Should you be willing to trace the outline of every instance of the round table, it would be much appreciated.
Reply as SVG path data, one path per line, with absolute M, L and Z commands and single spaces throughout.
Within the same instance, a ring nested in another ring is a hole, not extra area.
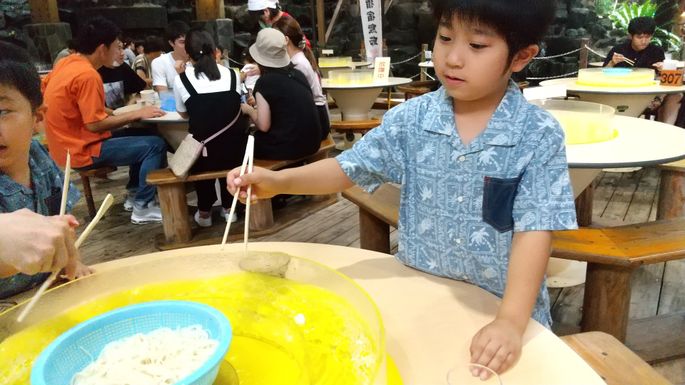
M 681 93 L 685 92 L 685 86 L 663 86 L 656 84 L 652 86 L 636 87 L 598 87 L 582 85 L 577 84 L 577 78 L 567 78 L 547 80 L 540 83 L 541 86 L 558 85 L 566 87 L 567 91 L 567 95 L 577 95 L 581 100 L 599 103 L 609 105 L 615 108 L 617 114 L 629 116 L 638 117 L 655 97 L 660 95 Z
M 361 62 L 352 62 L 348 65 L 344 66 L 319 66 L 321 73 L 322 78 L 327 78 L 328 76 L 329 71 L 333 70 L 344 69 L 353 69 L 359 67 L 363 67 L 371 65 L 372 63 L 364 61 L 359 61 Z
M 645 119 L 616 115 L 613 119 L 612 125 L 618 132 L 617 137 L 611 140 L 599 143 L 566 145 L 566 152 L 570 176 L 575 198 L 589 185 L 604 168 L 613 168 L 647 166 L 666 163 L 685 158 L 685 130 L 679 127 Z M 547 270 L 549 287 L 564 287 L 577 285 L 585 282 L 586 263 L 559 259 L 551 258 Z
M 365 120 L 369 119 L 369 113 L 376 99 L 384 87 L 385 88 L 410 83 L 413 79 L 398 77 L 390 77 L 384 81 L 375 81 L 371 83 L 353 85 L 347 84 L 330 84 L 327 78 L 322 79 L 322 86 L 335 101 L 337 105 L 341 110 L 342 120 Z
M 469 343 L 476 331 L 492 320 L 499 306 L 499 299 L 478 287 L 461 282 L 429 275 L 405 266 L 389 255 L 356 248 L 305 243 L 272 242 L 268 243 L 250 243 L 250 250 L 277 251 L 309 259 L 326 265 L 348 276 L 368 292 L 379 308 L 386 332 L 386 350 L 395 363 L 405 384 L 445 384 L 446 373 L 452 366 L 469 363 Z M 86 301 L 121 289 L 142 276 L 149 282 L 183 277 L 185 265 L 187 269 L 208 269 L 207 275 L 222 269 L 222 264 L 215 262 L 229 259 L 225 253 L 243 251 L 243 244 L 229 244 L 223 253 L 218 245 L 166 251 L 112 261 L 95 266 L 96 274 L 47 292 L 21 326 L 14 322 L 18 306 L 0 317 L 0 340 L 4 332 L 21 329 Z M 517 365 L 502 376 L 502 380 L 506 385 L 604 384 L 600 377 L 570 348 L 550 331 L 531 320 L 525 333 L 522 355 Z M 159 273 L 150 275 L 150 267 L 158 267 Z

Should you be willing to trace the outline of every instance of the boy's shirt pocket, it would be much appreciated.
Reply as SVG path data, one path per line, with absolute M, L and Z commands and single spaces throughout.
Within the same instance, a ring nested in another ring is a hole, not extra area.
M 491 226 L 500 232 L 512 231 L 514 225 L 513 216 L 513 208 L 519 184 L 521 180 L 521 176 L 514 178 L 498 178 L 487 176 L 484 179 L 482 213 L 483 221 Z

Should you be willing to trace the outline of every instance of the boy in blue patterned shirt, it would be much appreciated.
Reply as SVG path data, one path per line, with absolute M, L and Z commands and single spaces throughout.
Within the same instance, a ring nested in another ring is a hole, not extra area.
M 4 57 L 0 61 L 0 207 L 1 223 L 12 221 L 12 230 L 6 230 L 0 240 L 0 298 L 5 298 L 29 289 L 44 281 L 51 270 L 65 267 L 67 276 L 71 278 L 89 274 L 91 270 L 80 263 L 77 252 L 74 247 L 73 227 L 78 226 L 76 219 L 71 216 L 38 219 L 27 211 L 46 216 L 59 214 L 64 175 L 57 167 L 44 148 L 36 141 L 30 139 L 43 115 L 42 98 L 38 74 L 28 62 L 28 57 L 14 46 L 2 44 L 3 54 L 18 56 L 21 62 Z M 72 185 L 68 195 L 67 210 L 71 209 L 80 196 L 78 190 Z M 18 238 L 6 239 L 9 233 Z M 10 217 L 6 213 L 18 213 Z M 25 245 L 19 249 L 16 245 Z
M 575 212 L 566 159 L 563 133 L 557 121 L 548 113 L 528 103 L 510 78 L 512 72 L 521 71 L 538 52 L 538 44 L 554 14 L 553 0 L 434 0 L 433 9 L 439 25 L 433 51 L 434 71 L 443 85 L 439 90 L 407 101 L 387 112 L 380 127 L 371 131 L 351 149 L 338 156 L 299 168 L 275 172 L 259 169 L 249 175 L 238 177 L 239 169 L 228 173 L 229 190 L 233 193 L 252 183 L 252 193 L 263 199 L 278 193 L 301 194 L 325 194 L 346 189 L 356 183 L 371 192 L 384 182 L 401 183 L 398 259 L 407 265 L 435 275 L 471 282 L 503 298 L 496 318 L 473 337 L 470 348 L 472 362 L 487 366 L 500 373 L 512 366 L 520 355 L 523 334 L 531 316 L 548 328 L 551 324 L 548 295 L 543 281 L 551 246 L 551 230 L 576 228 Z M 489 377 L 484 370 L 473 369 L 474 376 Z

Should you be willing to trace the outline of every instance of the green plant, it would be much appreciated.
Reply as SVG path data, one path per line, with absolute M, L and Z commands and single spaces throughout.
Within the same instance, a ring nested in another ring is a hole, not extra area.
M 599 18 L 606 17 L 613 11 L 616 5 L 617 0 L 595 0 L 595 12 Z
M 677 8 L 677 4 L 673 1 L 663 0 L 656 3 L 651 0 L 644 0 L 641 4 L 633 1 L 625 1 L 616 5 L 612 11 L 608 14 L 608 18 L 612 21 L 614 28 L 622 30 L 627 34 L 628 24 L 633 18 L 643 16 L 653 17 L 657 23 L 657 27 L 653 36 L 653 42 L 660 45 L 665 51 L 676 51 L 680 50 L 681 38 L 670 31 Z

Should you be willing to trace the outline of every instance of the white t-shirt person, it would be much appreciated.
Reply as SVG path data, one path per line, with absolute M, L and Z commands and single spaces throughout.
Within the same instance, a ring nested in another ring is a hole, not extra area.
M 233 88 L 231 82 L 230 69 L 221 65 L 217 65 L 220 73 L 220 79 L 214 81 L 210 81 L 205 74 L 200 74 L 199 80 L 196 76 L 194 68 L 190 67 L 186 68 L 185 73 L 190 83 L 198 94 L 202 94 L 229 91 Z M 185 102 L 190 98 L 190 94 L 187 90 L 179 75 L 175 80 L 173 84 L 177 112 L 188 112 L 185 106 Z M 240 76 L 236 73 L 237 83 L 236 89 L 239 91 L 241 86 Z
M 159 86 L 167 87 L 171 91 L 174 87 L 174 80 L 178 75 L 178 74 L 175 68 L 175 60 L 172 55 L 172 51 L 161 55 L 151 62 L 152 82 L 152 87 Z M 186 63 L 186 68 L 192 67 L 192 63 Z
M 291 62 L 297 70 L 299 70 L 306 78 L 312 92 L 315 104 L 318 106 L 326 105 L 326 98 L 323 94 L 319 76 L 313 69 L 303 52 L 300 51 L 291 57 Z

